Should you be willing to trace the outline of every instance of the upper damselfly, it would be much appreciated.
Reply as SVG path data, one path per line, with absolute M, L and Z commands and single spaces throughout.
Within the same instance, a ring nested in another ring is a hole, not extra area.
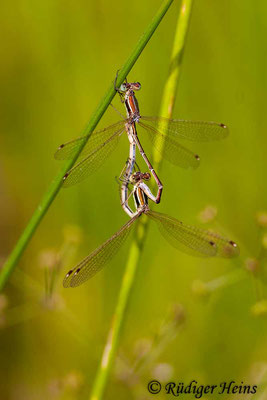
M 149 117 L 141 116 L 139 110 L 138 103 L 134 92 L 141 89 L 141 84 L 137 82 L 132 83 L 124 82 L 118 90 L 127 109 L 127 118 L 101 130 L 96 131 L 91 134 L 85 135 L 61 145 L 55 154 L 55 159 L 71 159 L 82 144 L 87 141 L 81 154 L 79 162 L 71 169 L 67 173 L 64 177 L 63 186 L 67 187 L 75 184 L 83 180 L 103 164 L 104 161 L 116 146 L 123 132 L 126 131 L 130 142 L 130 151 L 135 158 L 135 147 L 137 146 L 150 171 L 157 183 L 158 187 L 157 202 L 159 202 L 162 189 L 162 184 L 147 157 L 142 147 L 137 134 L 136 123 L 146 132 L 153 145 L 162 153 L 163 157 L 176 165 L 186 168 L 196 168 L 199 164 L 200 157 L 183 146 L 178 142 L 182 139 L 193 141 L 203 141 L 218 140 L 224 138 L 228 135 L 228 128 L 224 124 L 213 122 L 194 121 L 186 120 L 168 119 L 161 117 Z
M 131 218 L 125 225 L 103 244 L 94 251 L 66 274 L 63 283 L 63 287 L 75 287 L 80 285 L 92 277 L 110 262 L 119 250 L 131 231 L 136 220 L 144 214 L 156 222 L 164 238 L 173 246 L 182 251 L 195 256 L 232 258 L 239 254 L 239 249 L 236 243 L 231 240 L 226 239 L 216 233 L 196 227 L 188 225 L 170 216 L 150 210 L 148 203 L 148 199 L 156 202 L 156 197 L 151 192 L 149 188 L 144 181 L 148 181 L 151 177 L 148 172 L 144 173 L 138 171 L 131 175 L 129 182 L 122 182 L 128 188 L 129 183 L 133 184 L 133 189 L 132 193 L 134 198 L 136 210 L 133 212 L 128 204 L 129 195 L 125 198 L 121 199 L 123 204 L 127 203 L 127 211 Z M 126 193 L 126 190 L 120 193 Z

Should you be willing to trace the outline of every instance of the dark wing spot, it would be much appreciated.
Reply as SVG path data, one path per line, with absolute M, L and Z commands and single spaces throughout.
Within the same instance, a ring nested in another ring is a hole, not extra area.
M 65 145 L 63 144 L 61 144 L 58 149 L 62 149 Z
M 215 242 L 211 241 L 210 242 L 209 241 L 210 245 L 214 247 L 215 246 Z
M 223 128 L 227 128 L 228 127 L 224 124 L 222 123 L 219 125 Z
M 63 180 L 65 180 L 69 175 L 69 173 L 68 172 L 64 175 Z
M 200 156 L 196 154 L 194 156 L 196 159 L 197 160 L 199 161 L 200 160 Z
M 233 241 L 229 241 L 229 244 L 233 246 L 233 247 L 237 247 L 237 244 Z
M 73 270 L 71 270 L 66 274 L 65 278 L 68 278 L 73 272 Z
M 80 272 L 81 268 L 78 268 L 75 273 L 74 276 L 75 276 Z

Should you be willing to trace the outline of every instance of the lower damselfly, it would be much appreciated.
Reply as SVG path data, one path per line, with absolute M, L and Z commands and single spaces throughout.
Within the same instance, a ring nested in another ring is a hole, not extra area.
M 228 128 L 223 123 L 197 121 L 170 119 L 159 117 L 149 117 L 141 116 L 139 110 L 137 100 L 135 96 L 135 91 L 140 90 L 141 84 L 137 82 L 131 83 L 124 82 L 118 90 L 122 98 L 126 108 L 128 117 L 108 127 L 80 137 L 61 145 L 55 154 L 55 159 L 71 159 L 82 145 L 84 145 L 83 149 L 76 165 L 65 174 L 64 178 L 63 187 L 71 186 L 83 180 L 101 166 L 117 145 L 122 134 L 126 132 L 129 139 L 139 150 L 158 186 L 157 202 L 159 202 L 162 189 L 162 184 L 147 157 L 142 147 L 137 133 L 136 126 L 141 127 L 147 134 L 152 143 L 164 158 L 176 165 L 186 168 L 198 168 L 200 157 L 180 144 L 180 140 L 186 139 L 186 140 L 203 142 L 206 141 L 224 139 L 228 134 Z
M 85 258 L 75 267 L 68 272 L 65 277 L 63 283 L 63 287 L 75 287 L 80 285 L 92 277 L 110 262 L 117 253 L 128 236 L 137 220 L 144 214 L 148 217 L 156 222 L 161 233 L 166 240 L 177 249 L 194 256 L 207 257 L 218 257 L 231 258 L 239 255 L 239 249 L 236 243 L 223 237 L 218 234 L 211 231 L 188 225 L 174 218 L 164 214 L 150 210 L 148 203 L 149 199 L 155 202 L 156 198 L 145 183 L 151 177 L 148 172 L 144 173 L 137 171 L 131 175 L 129 182 L 122 182 L 128 187 L 130 182 L 133 186 L 132 194 L 134 198 L 136 210 L 132 211 L 129 205 L 127 204 L 127 208 L 132 218 L 125 224 L 110 238 L 103 244 Z M 122 199 L 123 203 L 128 203 L 129 195 Z

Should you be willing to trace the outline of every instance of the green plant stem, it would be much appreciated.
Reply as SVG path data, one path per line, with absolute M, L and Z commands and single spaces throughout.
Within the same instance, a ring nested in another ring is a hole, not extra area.
M 38 226 L 44 216 L 55 198 L 61 187 L 64 175 L 74 164 L 86 143 L 86 140 L 81 147 L 77 151 L 73 159 L 67 161 L 59 174 L 55 177 L 31 218 L 29 222 L 3 267 L 0 274 L 0 291 L 2 291 L 10 276 Z M 173 1 L 174 0 L 165 0 L 155 16 L 139 40 L 136 46 L 130 56 L 121 69 L 117 79 L 117 85 L 119 86 L 124 80 L 130 71 L 140 55 L 153 34 Z M 112 83 L 93 114 L 92 115 L 82 134 L 91 136 L 90 135 L 96 127 L 100 120 L 116 93 L 113 82 Z
M 188 30 L 192 8 L 192 4 L 193 0 L 182 0 L 180 11 L 177 23 L 173 46 L 170 63 L 169 69 L 169 73 L 165 84 L 163 94 L 159 115 L 163 117 L 170 118 L 172 117 L 173 111 L 174 106 L 177 95 L 177 90 L 180 76 L 181 72 L 182 61 L 186 37 Z M 153 163 L 155 168 L 159 169 L 161 161 L 161 155 L 159 151 L 155 150 L 153 154 Z
M 147 234 L 148 224 L 148 218 L 144 215 L 135 223 L 137 224 L 130 250 L 115 311 L 113 317 L 110 330 L 100 364 L 97 373 L 91 395 L 90 400 L 102 400 L 104 392 L 114 359 L 116 353 L 121 332 L 126 313 L 128 302 L 135 278 L 137 267 L 141 257 L 142 251 Z M 190 13 L 191 15 L 192 0 L 183 0 L 181 6 L 176 29 L 175 38 L 171 59 L 170 70 L 169 75 L 164 90 L 164 94 L 162 102 L 161 111 L 161 116 L 171 117 L 172 112 L 175 100 L 178 82 L 180 75 L 182 57 L 185 41 L 186 34 L 188 30 Z M 161 160 L 158 158 L 156 164 L 157 169 Z
M 137 263 L 136 262 L 139 258 L 140 249 L 143 247 L 143 243 L 140 239 L 144 236 L 142 224 L 138 224 L 137 228 L 135 231 L 135 239 L 132 244 L 121 286 L 115 311 L 113 315 L 110 330 L 108 336 L 96 376 L 90 399 L 93 400 L 102 400 L 107 383 L 116 353 L 122 327 L 123 322 L 125 318 L 127 305 L 135 277 Z

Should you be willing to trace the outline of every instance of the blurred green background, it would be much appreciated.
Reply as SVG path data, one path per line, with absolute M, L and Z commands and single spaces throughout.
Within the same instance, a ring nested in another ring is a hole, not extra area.
M 258 2 L 230 0 L 223 1 L 197 0 L 194 5 L 185 53 L 174 118 L 222 121 L 229 125 L 231 134 L 225 141 L 202 144 L 189 143 L 188 147 L 201 155 L 201 167 L 195 171 L 184 171 L 164 162 L 161 173 L 164 189 L 162 202 L 157 209 L 189 223 L 214 228 L 239 243 L 242 252 L 239 260 L 198 259 L 176 252 L 160 235 L 156 227 L 151 224 L 129 306 L 118 355 L 104 399 L 150 399 L 146 387 L 149 379 L 156 378 L 163 382 L 171 381 L 188 382 L 193 379 L 205 384 L 215 384 L 227 380 L 257 384 L 264 390 L 267 367 L 264 270 L 266 214 L 257 214 L 266 208 L 266 95 L 267 89 L 266 70 L 267 3 L 262 0 Z M 14 2 L 2 2 L 0 7 L 2 44 L 0 48 L 1 125 L 0 146 L 0 257 L 2 263 L 10 252 L 51 180 L 61 166 L 52 157 L 59 144 L 78 136 L 106 90 L 161 3 L 157 0 L 127 2 L 120 0 L 114 2 L 79 0 L 75 2 L 18 0 Z M 119 174 L 127 158 L 128 144 L 125 136 L 115 152 L 97 173 L 80 185 L 60 192 L 19 263 L 4 293 L 0 297 L 1 399 L 87 399 L 89 394 L 106 339 L 115 305 L 128 252 L 130 240 L 109 266 L 86 284 L 74 290 L 63 290 L 62 280 L 68 269 L 118 230 L 127 219 L 120 206 L 115 176 Z M 157 115 L 167 73 L 179 6 L 178 2 L 172 6 L 128 78 L 142 82 L 142 89 L 138 95 L 141 114 Z M 98 127 L 105 127 L 119 118 L 110 107 Z M 216 208 L 217 216 L 207 224 L 203 225 L 203 210 L 214 212 Z M 44 282 L 51 282 L 51 276 L 55 280 L 50 295 Z M 125 113 L 117 97 L 112 103 Z

